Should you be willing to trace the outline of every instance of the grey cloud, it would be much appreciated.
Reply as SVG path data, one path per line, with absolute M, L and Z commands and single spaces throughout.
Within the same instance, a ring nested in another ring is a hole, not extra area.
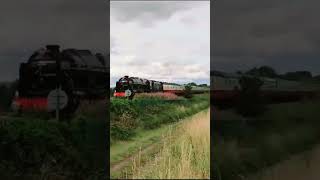
M 7 42 L 1 49 L 6 50 L 15 49 L 18 47 L 38 47 L 43 44 L 50 43 L 60 43 L 65 46 L 84 48 L 90 48 L 102 50 L 106 51 L 107 39 L 107 25 L 106 21 L 107 17 L 107 5 L 101 1 L 96 0 L 88 2 L 84 0 L 76 1 L 48 1 L 44 2 L 32 0 L 26 3 L 14 1 L 11 1 L 7 4 L 3 6 L 4 10 L 0 11 L 0 15 L 3 17 L 8 17 L 1 25 L 2 28 L 0 36 L 1 42 Z
M 194 25 L 195 25 L 196 21 L 191 17 L 184 17 L 180 19 L 181 21 L 182 22 L 187 25 L 191 25 L 189 26 Z
M 145 1 L 140 1 L 139 3 L 132 1 L 111 1 L 111 11 L 115 19 L 122 22 L 136 21 L 144 26 L 151 26 L 157 21 L 162 20 L 166 20 L 179 11 L 187 10 L 191 8 L 197 4 L 195 2 L 171 1 L 153 1 L 149 2 Z
M 214 8 L 214 17 L 212 18 L 213 32 L 211 35 L 214 41 L 214 45 L 212 53 L 212 64 L 215 64 L 215 67 L 220 66 L 226 69 L 233 69 L 226 66 L 244 66 L 239 63 L 239 59 L 242 59 L 242 63 L 249 63 L 244 57 L 252 57 L 258 59 L 255 61 L 251 61 L 248 66 L 268 64 L 273 58 L 279 56 L 288 58 L 277 58 L 278 62 L 269 63 L 281 71 L 288 69 L 285 64 L 292 69 L 307 67 L 307 70 L 312 70 L 303 64 L 314 64 L 315 59 L 307 56 L 309 54 L 316 54 L 320 46 L 320 33 L 319 35 L 320 25 L 317 20 L 320 15 L 318 9 L 320 2 L 313 0 L 298 1 L 286 0 L 272 0 L 268 1 L 258 0 L 247 0 L 241 1 L 233 0 L 215 1 Z M 290 65 L 290 57 L 297 53 L 306 55 L 305 58 L 300 56 L 300 60 L 295 59 L 295 65 Z M 226 61 L 222 63 L 215 61 L 217 55 L 219 57 L 224 56 Z M 312 68 L 314 72 L 320 73 L 320 68 L 317 67 L 319 70 Z M 240 58 L 233 58 L 238 56 Z
M 16 66 L 20 59 L 31 55 L 33 51 L 48 44 L 59 44 L 63 48 L 70 48 L 89 49 L 95 52 L 99 52 L 105 54 L 109 49 L 109 45 L 108 38 L 109 30 L 107 26 L 108 14 L 108 2 L 97 0 L 88 1 L 84 0 L 48 0 L 44 1 L 32 0 L 24 1 L 12 0 L 10 1 L 2 1 L 0 5 L 0 42 L 0 66 L 4 67 L 8 67 L 8 70 L 16 71 Z M 10 57 L 10 60 L 4 60 L 3 56 Z
M 118 46 L 115 40 L 115 38 L 111 37 L 110 38 L 110 53 L 114 55 L 116 55 L 120 54 L 119 49 L 118 51 Z

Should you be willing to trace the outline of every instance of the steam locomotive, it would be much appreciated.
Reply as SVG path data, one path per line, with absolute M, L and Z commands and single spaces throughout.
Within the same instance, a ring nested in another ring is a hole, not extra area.
M 164 92 L 173 93 L 179 95 L 183 95 L 185 92 L 185 85 L 181 85 L 174 83 L 163 82 L 135 77 L 124 76 L 117 81 L 114 93 L 114 97 L 129 97 L 131 100 L 135 94 L 138 93 L 160 92 Z M 199 93 L 208 92 L 210 89 L 207 87 L 205 87 L 191 86 L 191 92 L 194 93 Z
M 67 49 L 60 51 L 60 47 L 57 45 L 47 45 L 46 48 L 42 48 L 34 52 L 29 58 L 28 62 L 20 64 L 18 88 L 13 103 L 13 108 L 20 111 L 29 110 L 54 111 L 49 106 L 48 98 L 49 94 L 55 91 L 59 85 L 61 89 L 61 94 L 65 94 L 65 106 L 60 110 L 71 113 L 75 111 L 82 100 L 91 99 L 89 100 L 101 99 L 105 98 L 107 93 L 107 82 L 109 78 L 105 60 L 102 54 L 92 54 L 90 50 Z
M 259 77 L 255 77 L 259 79 L 262 83 L 260 90 L 261 95 L 271 100 L 279 101 L 296 100 L 305 97 L 311 97 L 315 95 L 316 88 L 311 86 L 308 87 L 301 82 L 276 78 Z M 241 82 L 241 77 L 245 76 L 249 77 L 253 77 L 249 75 L 244 75 L 234 74 L 217 71 L 211 71 L 211 81 L 212 87 L 211 92 L 212 94 L 211 98 L 213 98 L 214 102 L 223 102 L 231 101 L 237 98 L 241 89 L 240 80 Z

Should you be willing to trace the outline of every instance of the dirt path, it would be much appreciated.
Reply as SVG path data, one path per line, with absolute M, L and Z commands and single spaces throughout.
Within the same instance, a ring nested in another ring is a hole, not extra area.
M 158 153 L 163 142 L 169 138 L 168 135 L 159 138 L 159 141 L 145 146 L 135 152 L 131 155 L 127 157 L 122 160 L 117 162 L 110 165 L 110 170 L 111 174 L 119 172 L 132 164 L 133 159 L 138 159 L 138 156 L 144 157 L 145 155 L 149 155 Z M 173 125 L 175 127 L 183 122 L 183 120 Z
M 116 172 L 123 169 L 124 168 L 131 164 L 131 163 L 133 159 L 138 157 L 139 155 L 139 151 L 130 156 L 112 165 L 111 164 L 110 171 L 112 175 L 112 172 Z M 154 143 L 145 147 L 140 151 L 141 155 L 147 154 L 151 152 L 154 152 L 156 147 L 158 147 L 158 144 L 160 143 Z
M 132 164 L 133 159 L 137 159 L 139 155 L 142 157 L 143 157 L 147 154 L 154 154 L 158 153 L 163 142 L 169 138 L 171 138 L 167 136 L 165 137 L 161 137 L 159 141 L 160 142 L 153 143 L 141 148 L 141 150 L 137 150 L 136 152 L 131 155 L 127 157 L 122 160 L 110 165 L 110 172 L 111 174 L 119 172 Z M 181 120 L 174 125 L 175 127 L 184 122 L 184 120 Z M 186 119 L 190 118 L 204 111 L 201 111 L 189 117 L 185 118 Z

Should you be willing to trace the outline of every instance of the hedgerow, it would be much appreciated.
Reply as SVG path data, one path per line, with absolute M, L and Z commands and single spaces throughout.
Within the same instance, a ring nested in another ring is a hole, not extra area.
M 10 179 L 14 178 L 31 179 L 48 179 L 52 178 L 65 179 L 86 179 L 104 177 L 103 171 L 104 165 L 101 159 L 101 163 L 95 159 L 101 158 L 104 151 L 105 144 L 100 143 L 97 137 L 104 136 L 99 134 L 102 123 L 87 117 L 78 117 L 69 122 L 58 122 L 54 120 L 47 120 L 24 117 L 16 118 L 10 117 L 1 119 L 0 130 L 0 179 Z
M 121 99 L 115 98 L 111 99 L 110 109 L 111 117 L 110 128 L 111 142 L 114 142 L 114 140 L 127 140 L 134 136 L 136 129 L 140 128 L 147 129 L 151 129 L 156 128 L 163 124 L 175 122 L 181 119 L 196 113 L 208 107 L 209 107 L 209 95 L 208 94 L 204 95 L 200 95 L 196 96 L 190 99 L 180 98 L 175 98 L 168 100 L 168 97 L 154 96 L 144 96 L 144 98 L 137 98 L 133 100 Z

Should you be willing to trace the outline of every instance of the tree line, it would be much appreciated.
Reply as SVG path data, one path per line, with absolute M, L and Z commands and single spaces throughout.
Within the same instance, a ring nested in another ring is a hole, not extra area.
M 244 74 L 256 76 L 260 76 L 274 78 L 279 78 L 289 80 L 301 81 L 304 80 L 320 80 L 320 75 L 313 76 L 311 72 L 307 71 L 299 71 L 287 72 L 283 74 L 278 74 L 272 67 L 268 66 L 262 66 L 260 67 L 255 67 L 247 71 L 241 72 L 243 71 L 238 71 L 235 73 L 240 74 Z

